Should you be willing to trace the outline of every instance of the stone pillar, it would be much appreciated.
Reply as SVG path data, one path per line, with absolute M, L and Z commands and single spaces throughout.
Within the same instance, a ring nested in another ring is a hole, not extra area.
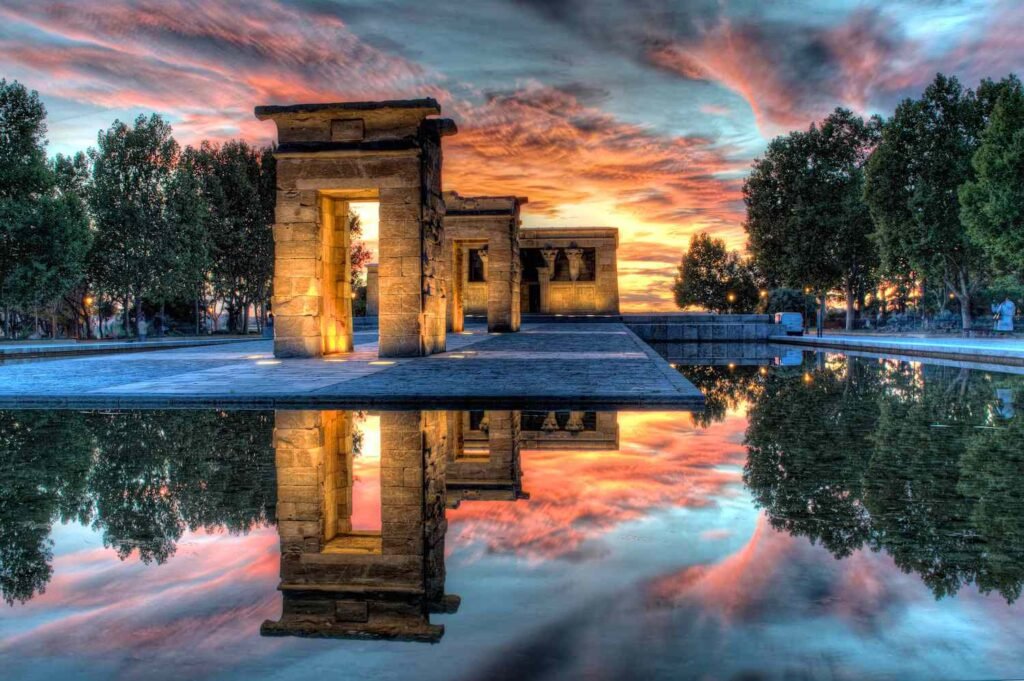
M 466 288 L 468 277 L 468 266 L 467 249 L 458 242 L 454 242 L 451 251 L 451 284 L 449 288 L 449 307 L 447 321 L 447 330 L 457 333 L 464 331 L 464 292 Z M 446 222 L 446 234 L 448 230 Z
M 441 113 L 436 100 L 427 99 L 384 102 L 359 102 L 256 107 L 257 118 L 275 121 L 278 130 L 274 281 L 275 355 L 281 357 L 312 357 L 351 350 L 351 297 L 344 303 L 347 287 L 347 201 L 378 200 L 380 220 L 378 281 L 379 351 L 381 356 L 421 356 L 444 350 L 447 266 L 444 252 L 443 203 L 441 196 L 441 137 L 456 132 L 451 120 L 426 118 Z
M 376 317 L 379 313 L 379 292 L 378 265 L 375 263 L 367 265 L 366 296 L 366 316 L 371 317 Z
M 547 314 L 551 313 L 550 294 L 550 285 L 555 273 L 555 266 L 558 249 L 549 247 L 541 250 L 541 254 L 545 260 L 546 266 L 537 268 L 539 284 L 540 284 L 540 307 L 542 313 Z
M 565 427 L 565 430 L 572 433 L 577 433 L 585 429 L 583 420 L 584 416 L 584 412 L 578 411 L 571 411 L 568 421 Z
M 619 298 L 617 260 L 617 252 L 618 236 L 616 231 L 613 238 L 604 240 L 606 245 L 597 246 L 595 254 L 596 266 L 595 279 L 598 289 L 598 310 L 603 313 L 612 314 L 619 314 Z

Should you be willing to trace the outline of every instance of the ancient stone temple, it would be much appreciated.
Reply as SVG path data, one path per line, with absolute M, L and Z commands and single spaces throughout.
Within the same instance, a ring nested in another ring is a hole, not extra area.
M 520 255 L 522 264 L 521 309 L 523 313 L 560 314 L 618 314 L 619 308 L 617 261 L 618 230 L 614 228 L 544 228 L 520 230 Z
M 281 546 L 280 586 L 284 598 L 280 620 L 263 622 L 262 635 L 326 636 L 348 638 L 381 638 L 435 642 L 443 635 L 444 627 L 430 622 L 431 612 L 455 612 L 459 598 L 444 593 L 445 482 L 444 470 L 449 451 L 447 412 L 387 412 L 380 414 L 380 531 L 353 530 L 353 413 L 344 411 L 278 411 L 275 415 L 274 447 L 277 472 L 277 515 Z
M 449 417 L 450 446 L 446 471 L 447 507 L 456 509 L 463 500 L 508 501 L 528 499 L 530 495 L 522 491 L 520 455 L 520 415 L 518 411 L 491 410 L 452 412 Z
M 519 247 L 520 208 L 528 200 L 523 197 L 463 197 L 454 192 L 446 192 L 444 196 L 446 249 L 451 259 L 451 289 L 449 297 L 449 329 L 456 332 L 463 331 L 464 314 L 486 315 L 488 331 L 518 331 L 520 326 L 520 270 Z
M 441 174 L 441 137 L 456 133 L 453 121 L 429 117 L 441 113 L 434 99 L 396 101 L 257 106 L 256 117 L 275 121 L 278 130 L 274 294 L 272 304 L 275 317 L 275 355 L 279 357 L 313 357 L 352 350 L 352 319 L 349 268 L 349 201 L 379 201 L 379 355 L 385 357 L 428 355 L 445 349 L 446 282 Z

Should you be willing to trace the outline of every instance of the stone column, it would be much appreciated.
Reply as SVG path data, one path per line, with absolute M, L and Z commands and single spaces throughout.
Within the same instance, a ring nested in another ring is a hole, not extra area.
M 379 291 L 378 268 L 377 263 L 367 264 L 366 297 L 366 317 L 376 317 L 379 313 Z
M 541 254 L 545 260 L 546 266 L 537 268 L 538 278 L 540 289 L 540 312 L 546 314 L 550 313 L 550 284 L 555 272 L 555 265 L 558 249 L 552 248 L 546 248 L 541 250 Z
M 464 330 L 464 300 L 468 266 L 464 247 L 457 242 L 453 242 L 450 251 L 450 275 L 451 282 L 448 294 L 448 305 L 447 330 L 456 333 Z
M 576 282 L 578 279 L 581 272 L 583 250 L 579 248 L 567 248 L 565 251 L 568 261 L 570 278 L 572 282 Z
M 483 270 L 483 276 L 485 282 L 489 280 L 488 271 L 488 251 L 486 245 L 484 247 L 478 250 L 478 256 L 482 262 Z

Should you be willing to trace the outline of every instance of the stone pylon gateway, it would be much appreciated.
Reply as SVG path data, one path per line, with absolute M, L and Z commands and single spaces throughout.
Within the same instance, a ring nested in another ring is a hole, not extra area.
M 254 111 L 260 120 L 274 120 L 278 129 L 276 218 L 274 227 L 275 257 L 273 308 L 275 319 L 274 353 L 278 357 L 315 357 L 353 349 L 349 248 L 349 201 L 379 201 L 379 356 L 384 357 L 424 356 L 445 350 L 447 259 L 444 249 L 443 201 L 441 193 L 441 137 L 456 133 L 455 124 L 449 119 L 427 118 L 441 113 L 435 99 L 392 101 L 260 106 Z
M 455 332 L 463 331 L 465 311 L 486 313 L 488 332 L 518 331 L 520 327 L 520 259 L 519 246 L 520 208 L 528 199 L 511 196 L 463 197 L 454 192 L 444 192 L 446 251 L 451 260 L 449 271 L 451 280 L 448 311 L 449 329 Z

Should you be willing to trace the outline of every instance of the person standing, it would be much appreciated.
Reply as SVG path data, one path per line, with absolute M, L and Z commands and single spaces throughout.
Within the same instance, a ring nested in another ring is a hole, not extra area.
M 1014 329 L 1014 319 L 1016 311 L 1015 305 L 1007 295 L 1003 302 L 992 306 L 992 311 L 996 318 L 995 330 L 1001 332 L 1012 332 Z

